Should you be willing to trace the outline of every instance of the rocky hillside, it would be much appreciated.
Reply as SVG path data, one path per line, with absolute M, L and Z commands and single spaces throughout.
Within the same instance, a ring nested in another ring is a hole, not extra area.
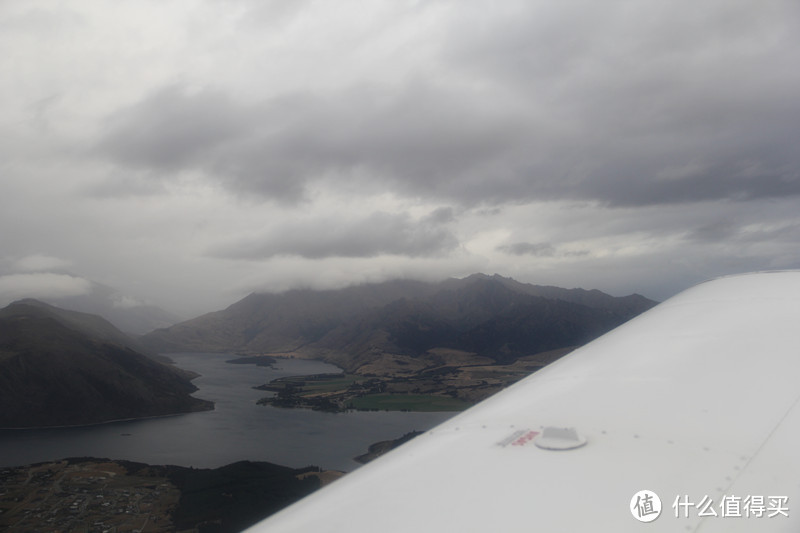
M 144 344 L 156 351 L 233 351 L 251 353 L 291 352 L 305 356 L 321 357 L 352 372 L 388 354 L 416 358 L 440 348 L 488 357 L 498 363 L 509 363 L 522 356 L 585 343 L 656 304 L 641 296 L 613 297 L 596 290 L 565 289 L 524 284 L 509 278 L 477 274 L 466 278 L 434 283 L 399 281 L 358 286 L 332 291 L 295 290 L 279 294 L 252 294 L 222 311 L 211 313 L 166 329 L 157 330 L 142 338 Z
M 87 424 L 119 419 L 146 417 L 210 409 L 214 404 L 189 396 L 196 389 L 183 372 L 154 360 L 135 350 L 138 344 L 100 317 L 61 309 L 33 300 L 22 300 L 0 310 L 0 427 L 28 427 Z

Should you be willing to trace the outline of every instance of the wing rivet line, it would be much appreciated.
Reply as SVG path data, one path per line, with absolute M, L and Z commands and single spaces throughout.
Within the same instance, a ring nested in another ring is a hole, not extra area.
M 575 428 L 563 428 L 548 426 L 543 429 L 541 434 L 534 440 L 534 444 L 541 449 L 550 450 L 569 450 L 578 448 L 585 445 L 587 440 L 584 436 L 579 434 Z

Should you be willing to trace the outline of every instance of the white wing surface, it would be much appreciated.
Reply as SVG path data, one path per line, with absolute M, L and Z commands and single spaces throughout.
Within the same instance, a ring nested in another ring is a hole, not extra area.
M 800 531 L 800 271 L 731 276 L 702 284 L 673 298 L 390 453 L 253 527 L 252 532 L 390 532 L 452 531 L 456 532 L 613 531 L 679 532 Z M 661 513 L 655 520 L 653 492 L 661 498 Z

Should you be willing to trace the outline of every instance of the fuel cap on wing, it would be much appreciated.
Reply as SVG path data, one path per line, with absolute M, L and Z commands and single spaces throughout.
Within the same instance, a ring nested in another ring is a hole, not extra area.
M 539 448 L 547 450 L 568 450 L 578 448 L 586 444 L 587 439 L 578 433 L 575 428 L 564 428 L 548 426 L 543 429 L 540 435 L 537 436 L 533 443 Z

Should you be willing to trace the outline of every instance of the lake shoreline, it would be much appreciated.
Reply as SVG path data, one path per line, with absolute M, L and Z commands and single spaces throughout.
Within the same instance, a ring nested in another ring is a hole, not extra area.
M 179 412 L 161 415 L 156 415 L 141 417 L 136 417 L 117 419 L 84 424 L 64 425 L 41 426 L 21 427 L 0 427 L 1 431 L 30 431 L 56 429 L 72 429 L 85 428 L 108 425 L 112 424 L 119 423 L 176 417 L 199 412 L 214 410 L 213 406 L 211 409 L 196 410 L 192 411 Z
M 442 422 L 455 413 L 352 412 L 332 414 L 300 409 L 281 409 L 256 405 L 257 400 L 265 394 L 252 388 L 280 377 L 315 374 L 339 371 L 335 366 L 307 359 L 281 358 L 275 368 L 225 363 L 238 354 L 197 353 L 169 354 L 179 367 L 202 374 L 193 383 L 199 388 L 191 395 L 215 402 L 214 410 L 60 427 L 34 428 L 12 428 L 0 430 L 0 467 L 11 467 L 56 460 L 65 457 L 106 457 L 150 464 L 172 465 L 200 468 L 215 468 L 242 460 L 263 461 L 299 468 L 312 463 L 328 470 L 352 471 L 359 466 L 353 459 L 374 442 L 394 439 L 413 430 L 425 431 Z

